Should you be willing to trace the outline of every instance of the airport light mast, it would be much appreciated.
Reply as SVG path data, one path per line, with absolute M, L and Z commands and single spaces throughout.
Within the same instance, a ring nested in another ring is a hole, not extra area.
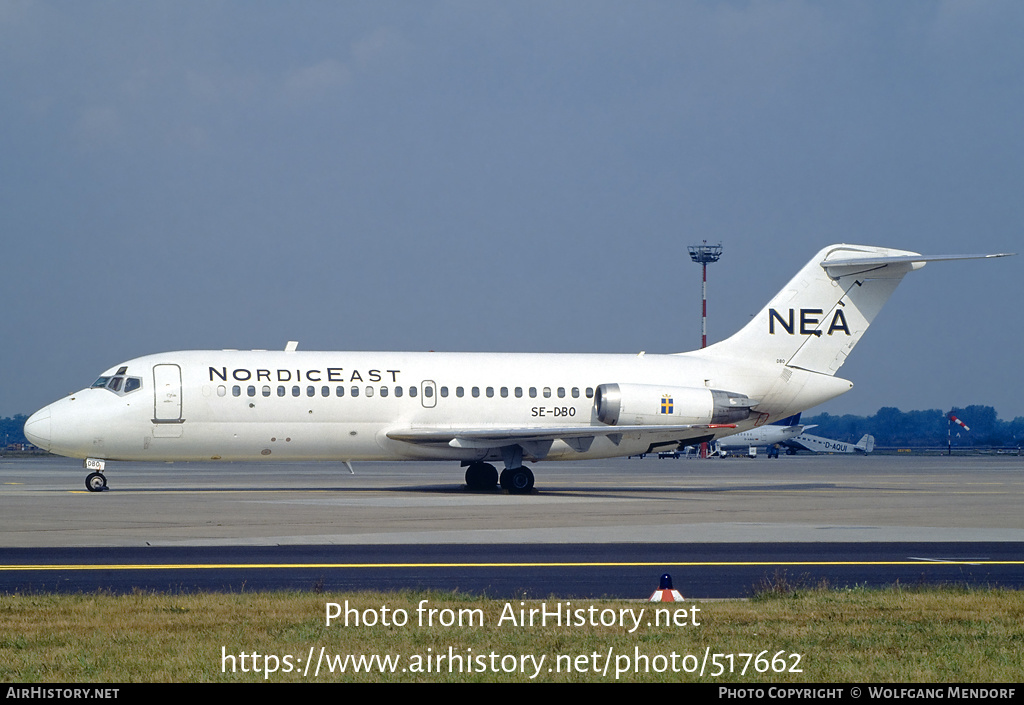
M 702 338 L 701 349 L 707 347 L 706 318 L 707 311 L 706 300 L 707 265 L 718 261 L 722 253 L 722 245 L 708 245 L 705 239 L 702 244 L 688 247 L 689 253 L 693 262 L 701 264 L 702 268 Z M 708 458 L 708 442 L 700 443 L 700 458 Z
M 688 247 L 689 253 L 693 262 L 697 263 L 702 265 L 703 274 L 702 287 L 702 339 L 701 348 L 707 347 L 706 322 L 706 315 L 707 311 L 706 302 L 707 265 L 718 261 L 722 253 L 722 245 L 708 245 L 705 239 L 702 244 Z

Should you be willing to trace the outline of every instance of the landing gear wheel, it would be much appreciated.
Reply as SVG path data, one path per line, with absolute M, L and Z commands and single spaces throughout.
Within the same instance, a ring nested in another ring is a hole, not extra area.
M 498 482 L 498 472 L 494 466 L 486 463 L 478 462 L 472 464 L 467 468 L 466 475 L 466 483 L 469 490 L 493 490 Z
M 102 473 L 94 472 L 87 476 L 85 483 L 86 489 L 91 492 L 101 492 L 107 490 L 107 482 L 105 477 Z
M 500 483 L 502 488 L 513 494 L 524 494 L 532 491 L 534 484 L 534 476 L 531 470 L 525 467 L 520 467 L 516 468 L 508 468 L 501 472 Z

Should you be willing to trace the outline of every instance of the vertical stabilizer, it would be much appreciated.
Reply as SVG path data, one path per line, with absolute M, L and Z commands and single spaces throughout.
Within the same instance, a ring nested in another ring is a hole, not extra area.
M 855 452 L 869 453 L 873 452 L 875 444 L 875 437 L 866 433 L 854 447 Z
M 906 273 L 922 266 L 926 259 L 916 253 L 888 248 L 838 244 L 822 249 L 745 327 L 731 337 L 704 350 L 703 354 L 749 360 L 764 360 L 811 372 L 832 376 L 839 369 Z

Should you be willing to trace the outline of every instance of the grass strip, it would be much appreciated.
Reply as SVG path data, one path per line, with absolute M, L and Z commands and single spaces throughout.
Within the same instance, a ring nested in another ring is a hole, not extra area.
M 868 682 L 959 683 L 1020 682 L 1024 671 L 1024 593 L 997 589 L 918 588 L 840 589 L 793 587 L 782 580 L 768 586 L 753 599 L 656 604 L 633 601 L 552 598 L 526 601 L 430 592 L 320 594 L 305 592 L 162 594 L 19 594 L 0 596 L 0 680 L 7 682 L 376 682 L 592 682 L 596 681 L 789 683 Z M 328 624 L 327 613 L 333 608 L 339 615 Z

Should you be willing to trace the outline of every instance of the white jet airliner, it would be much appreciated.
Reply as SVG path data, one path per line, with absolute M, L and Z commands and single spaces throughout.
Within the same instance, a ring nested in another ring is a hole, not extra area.
M 300 352 L 292 342 L 282 351 L 184 351 L 148 355 L 110 367 L 90 386 L 36 412 L 26 421 L 25 434 L 32 443 L 57 454 L 85 459 L 88 490 L 105 490 L 104 461 L 310 460 L 357 461 L 442 459 L 462 462 L 470 489 L 501 487 L 517 494 L 531 491 L 535 478 L 523 460 L 580 460 L 634 455 L 667 446 L 705 442 L 791 416 L 850 390 L 852 383 L 834 375 L 905 274 L 935 260 L 994 257 L 1003 255 L 958 255 L 930 257 L 895 249 L 839 244 L 824 248 L 741 330 L 728 339 L 698 351 L 675 354 L 525 354 L 378 352 Z M 501 476 L 489 461 L 503 461 Z
M 791 417 L 783 419 L 748 430 L 739 432 L 716 441 L 715 450 L 718 454 L 724 457 L 731 451 L 745 451 L 751 456 L 756 455 L 756 448 L 763 447 L 769 449 L 768 457 L 778 456 L 778 447 L 802 434 L 804 430 L 816 427 L 812 425 L 799 424 L 800 413 Z

